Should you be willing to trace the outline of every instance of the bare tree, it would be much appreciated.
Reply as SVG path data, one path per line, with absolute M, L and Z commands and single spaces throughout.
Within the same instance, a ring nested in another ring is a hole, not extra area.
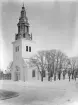
M 70 59 L 71 69 L 72 78 L 73 80 L 75 76 L 76 77 L 78 65 L 78 58 L 76 57 L 71 57 Z
M 48 76 L 48 80 L 49 82 L 51 78 L 51 81 L 54 73 L 54 68 L 55 58 L 56 50 L 53 49 L 53 50 L 46 51 L 45 53 L 45 57 L 47 66 Z
M 6 72 L 10 72 L 12 70 L 13 62 L 14 61 L 11 61 L 8 66 Z
M 46 51 L 45 54 L 45 58 L 47 62 L 47 67 L 48 75 L 48 79 L 50 82 L 50 77 L 54 75 L 54 80 L 55 78 L 56 80 L 56 74 L 58 74 L 58 77 L 60 81 L 61 74 L 64 64 L 66 64 L 66 61 L 68 57 L 62 52 L 59 50 L 54 49 L 52 50 Z M 51 75 L 52 73 L 53 75 Z
M 41 81 L 43 81 L 43 79 L 46 69 L 48 72 L 48 80 L 49 82 L 52 78 L 54 74 L 54 78 L 56 81 L 56 75 L 57 73 L 60 81 L 60 79 L 62 70 L 65 66 L 66 69 L 67 67 L 66 68 L 67 61 L 66 61 L 68 57 L 63 53 L 61 51 L 54 49 L 53 50 L 45 51 L 38 51 L 37 55 L 36 53 L 32 58 L 31 56 L 29 63 L 30 61 L 30 66 L 32 66 L 36 67 L 41 76 Z
M 28 62 L 30 62 L 30 66 L 35 66 L 40 74 L 41 76 L 41 81 L 43 81 L 43 79 L 46 67 L 45 60 L 45 51 L 38 51 L 38 53 L 31 58 L 30 57 L 30 61 Z
M 65 54 L 59 50 L 57 50 L 56 55 L 56 61 L 55 59 L 56 63 L 56 70 L 58 74 L 58 78 L 60 81 L 61 78 L 61 74 L 63 69 L 64 63 L 66 63 L 67 56 Z

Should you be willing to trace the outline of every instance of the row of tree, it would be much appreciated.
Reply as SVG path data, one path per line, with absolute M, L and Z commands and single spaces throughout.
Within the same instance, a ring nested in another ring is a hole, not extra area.
M 77 57 L 73 58 L 68 58 L 68 56 L 65 56 L 67 55 L 59 50 L 52 49 L 54 50 L 44 51 L 38 51 L 34 56 L 30 58 L 29 63 L 28 61 L 29 66 L 34 67 L 36 67 L 41 76 L 41 81 L 43 81 L 44 75 L 46 70 L 48 73 L 48 81 L 50 81 L 50 80 L 53 76 L 55 81 L 56 79 L 57 74 L 60 81 L 60 78 L 62 72 L 63 74 L 63 78 L 65 78 L 65 74 L 69 71 L 73 72 L 71 71 L 77 71 L 78 67 L 78 61 Z
M 61 78 L 61 74 L 63 75 L 63 79 L 65 79 L 66 74 L 68 73 L 69 78 L 70 80 L 70 75 L 72 75 L 72 79 L 73 79 L 75 71 L 77 72 L 76 75 L 78 72 L 78 58 L 76 57 L 72 57 L 70 58 L 64 53 L 59 50 L 54 49 L 52 50 L 38 51 L 35 55 L 30 58 L 29 62 L 27 62 L 27 66 L 29 63 L 29 66 L 37 68 L 38 71 L 41 77 L 41 81 L 43 81 L 43 79 L 45 76 L 45 72 L 47 72 L 48 76 L 48 80 L 49 82 L 52 78 L 53 76 L 55 81 L 56 80 L 56 76 L 58 76 L 59 81 Z M 6 74 L 9 75 L 10 78 L 11 73 L 12 65 L 13 67 L 13 62 L 10 62 L 10 63 L 7 68 Z M 2 73 L 1 74 L 2 76 Z

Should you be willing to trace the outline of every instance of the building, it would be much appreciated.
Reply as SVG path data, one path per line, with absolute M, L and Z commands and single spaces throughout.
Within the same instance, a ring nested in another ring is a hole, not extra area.
M 38 76 L 35 76 L 35 75 L 37 71 L 35 69 L 35 73 L 33 71 L 33 68 L 29 68 L 26 63 L 34 53 L 35 46 L 35 42 L 33 41 L 32 34 L 29 34 L 29 25 L 30 27 L 27 16 L 26 15 L 26 11 L 24 5 L 25 4 L 23 4 L 21 12 L 21 17 L 20 15 L 19 21 L 17 25 L 18 29 L 18 32 L 15 36 L 15 40 L 16 41 L 12 42 L 13 46 L 13 66 L 11 72 L 12 80 L 18 81 L 19 80 L 25 81 L 33 79 L 33 77 L 37 78 L 36 77 Z M 31 75 L 34 73 L 34 76 L 33 76 Z

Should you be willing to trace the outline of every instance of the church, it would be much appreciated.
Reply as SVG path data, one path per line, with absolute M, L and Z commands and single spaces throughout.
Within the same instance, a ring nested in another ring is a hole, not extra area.
M 13 66 L 11 72 L 12 80 L 16 81 L 23 80 L 21 81 L 26 81 L 31 80 L 37 78 L 37 74 L 38 74 L 36 69 L 28 67 L 26 63 L 34 53 L 35 45 L 36 44 L 34 40 L 33 42 L 33 39 L 32 34 L 29 33 L 29 27 L 30 27 L 27 16 L 26 15 L 26 11 L 24 5 L 24 3 L 22 7 L 21 13 L 18 24 L 17 25 L 18 29 L 18 33 L 16 34 L 15 35 L 15 40 L 16 41 L 12 42 L 13 46 Z M 34 77 L 33 75 L 34 73 Z

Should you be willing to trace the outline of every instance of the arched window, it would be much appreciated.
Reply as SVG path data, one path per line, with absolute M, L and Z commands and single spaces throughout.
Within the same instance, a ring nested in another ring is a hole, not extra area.
M 35 77 L 35 70 L 33 70 L 32 73 L 32 77 Z
M 25 32 L 23 35 L 24 39 L 25 37 Z

